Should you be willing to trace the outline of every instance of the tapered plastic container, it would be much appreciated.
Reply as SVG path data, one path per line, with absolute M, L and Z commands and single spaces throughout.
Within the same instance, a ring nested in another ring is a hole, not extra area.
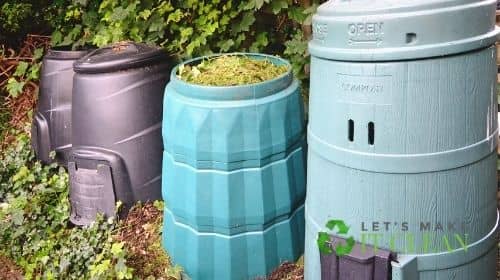
M 55 161 L 64 166 L 67 166 L 67 162 L 71 151 L 71 109 L 73 78 L 74 74 L 73 67 L 74 62 L 88 53 L 86 50 L 80 50 L 74 51 L 67 48 L 51 48 L 43 58 L 40 79 L 40 86 L 39 99 L 35 116 L 34 116 L 32 128 L 32 143 L 37 159 L 47 164 L 54 161 L 50 156 L 51 151 L 55 152 Z
M 70 177 L 70 195 L 72 210 L 71 221 L 76 224 L 87 224 L 94 220 L 97 213 L 102 213 L 109 217 L 114 215 L 116 202 L 121 201 L 124 205 L 123 210 L 126 210 L 136 202 L 161 199 L 162 140 L 161 133 L 164 88 L 169 79 L 171 65 L 168 57 L 161 49 L 137 43 L 121 43 L 112 46 L 99 49 L 90 53 L 75 63 L 75 69 L 72 118 L 73 122 L 73 152 L 68 166 Z
M 189 84 L 176 78 L 177 68 L 172 71 L 171 80 L 166 89 L 163 125 L 164 152 L 163 167 L 163 197 L 166 204 L 163 235 L 163 243 L 174 263 L 182 266 L 190 279 L 250 279 L 265 276 L 282 262 L 296 260 L 303 252 L 305 181 L 305 127 L 303 106 L 298 83 L 293 77 L 291 71 L 273 80 L 250 85 L 227 87 L 214 87 Z M 267 59 L 276 64 L 290 66 L 285 60 L 267 55 L 246 54 L 255 59 Z M 201 58 L 186 63 L 195 64 L 201 62 Z
M 495 24 L 495 1 L 437 1 L 355 1 L 348 1 L 330 1 L 320 6 L 313 20 L 314 38 L 308 47 L 311 55 L 310 119 L 308 133 L 309 156 L 306 221 L 305 280 L 318 280 L 329 269 L 317 246 L 318 231 L 326 231 L 325 224 L 330 219 L 343 220 L 350 228 L 344 236 L 397 253 L 397 258 L 391 263 L 390 274 L 378 279 L 374 273 L 361 274 L 356 264 L 341 261 L 355 259 L 357 264 L 364 256 L 355 255 L 340 256 L 340 270 L 364 277 L 332 279 L 357 279 L 430 280 L 445 279 L 466 280 L 475 279 L 496 280 L 496 266 L 498 217 L 496 201 L 496 150 L 498 139 L 496 89 L 496 51 L 493 45 L 498 34 Z M 387 263 L 376 263 L 374 258 L 368 266 L 374 271 Z M 365 234 L 378 234 L 377 240 Z

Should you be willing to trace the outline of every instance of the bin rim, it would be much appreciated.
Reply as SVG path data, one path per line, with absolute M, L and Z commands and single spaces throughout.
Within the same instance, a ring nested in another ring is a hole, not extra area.
M 332 0 L 320 5 L 312 20 L 313 30 L 313 39 L 309 42 L 308 49 L 312 56 L 330 60 L 371 62 L 376 61 L 400 61 L 438 57 L 463 53 L 486 48 L 494 44 L 499 38 L 500 28 L 495 25 L 496 11 L 496 0 L 427 0 L 423 1 L 407 0 L 376 0 L 372 1 L 364 0 L 351 1 L 339 0 Z
M 93 50 L 75 62 L 73 67 L 75 72 L 81 74 L 96 74 L 109 73 L 147 67 L 162 64 L 171 64 L 171 59 L 164 50 L 157 46 L 130 41 L 125 41 L 112 44 Z
M 81 48 L 73 50 L 71 46 L 56 46 L 49 49 L 48 49 L 46 55 L 45 53 L 44 59 L 66 60 L 76 60 L 81 58 L 93 50 L 90 48 Z
M 230 53 L 220 53 L 193 58 L 183 62 L 177 65 L 171 70 L 170 79 L 167 89 L 172 88 L 177 92 L 182 95 L 194 98 L 213 100 L 240 100 L 260 98 L 277 93 L 289 87 L 294 80 L 291 63 L 287 60 L 280 57 L 268 54 L 258 53 L 232 52 Z M 181 80 L 177 75 L 178 70 L 181 65 L 192 64 L 208 59 L 219 57 L 224 55 L 231 56 L 246 56 L 251 58 L 266 59 L 277 65 L 286 65 L 288 69 L 286 72 L 275 78 L 261 82 L 249 84 L 232 86 L 211 86 L 195 84 Z

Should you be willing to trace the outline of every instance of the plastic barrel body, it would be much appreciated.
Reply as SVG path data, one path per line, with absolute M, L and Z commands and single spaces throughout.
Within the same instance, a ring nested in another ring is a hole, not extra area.
M 71 191 L 72 221 L 77 224 L 89 224 L 99 212 L 109 216 L 114 216 L 116 202 L 122 201 L 125 210 L 138 201 L 146 202 L 161 198 L 162 141 L 161 137 L 162 105 L 164 89 L 169 77 L 170 64 L 160 50 L 140 44 L 127 44 L 124 50 L 102 49 L 90 54 L 75 64 L 76 72 L 74 83 L 73 114 L 73 131 L 74 145 L 69 167 Z
M 55 48 L 48 51 L 43 60 L 40 78 L 40 94 L 36 113 L 34 117 L 32 129 L 32 144 L 38 159 L 47 164 L 53 161 L 49 154 L 53 151 L 56 153 L 55 160 L 61 165 L 66 166 L 71 150 L 71 108 L 73 77 L 74 76 L 73 67 L 74 62 L 85 55 L 88 51 L 75 51 Z
M 254 85 L 229 87 L 207 87 L 188 84 L 177 79 L 175 68 L 165 94 L 163 132 L 165 150 L 163 164 L 163 197 L 166 204 L 163 237 L 164 245 L 175 263 L 182 266 L 191 279 L 251 279 L 268 274 L 283 261 L 297 259 L 303 251 L 304 219 L 303 205 L 305 196 L 305 128 L 303 106 L 297 81 L 294 81 L 290 72 L 274 80 Z M 251 55 L 257 59 L 268 59 L 276 63 L 287 63 L 280 59 L 262 55 Z
M 347 236 L 352 236 L 358 242 L 377 246 L 397 253 L 397 259 L 391 266 L 392 279 L 430 280 L 445 279 L 496 279 L 495 269 L 497 246 L 495 239 L 498 226 L 496 199 L 496 148 L 498 143 L 495 48 L 491 46 L 498 32 L 493 25 L 494 1 L 474 1 L 466 4 L 459 1 L 428 1 L 406 5 L 396 3 L 371 13 L 382 1 L 374 1 L 361 9 L 359 1 L 345 2 L 331 1 L 320 8 L 314 20 L 315 36 L 309 47 L 312 55 L 308 139 L 309 150 L 306 216 L 305 280 L 320 279 L 325 269 L 317 244 L 318 232 L 326 231 L 326 221 L 340 219 L 350 226 Z M 447 26 L 438 32 L 430 28 L 430 23 L 446 23 L 453 26 L 456 12 L 475 20 L 464 30 L 453 30 Z M 353 279 L 379 279 L 369 275 Z M 341 25 L 346 20 L 356 25 Z M 358 275 L 354 268 L 351 275 Z

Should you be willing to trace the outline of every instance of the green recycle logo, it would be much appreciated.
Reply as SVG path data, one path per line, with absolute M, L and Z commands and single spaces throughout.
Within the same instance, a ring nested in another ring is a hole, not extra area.
M 327 232 L 319 232 L 317 242 L 319 249 L 322 254 L 329 255 L 335 251 L 337 256 L 343 256 L 349 254 L 352 250 L 355 244 L 354 238 L 351 236 L 346 239 L 346 244 L 342 245 L 343 244 L 337 244 L 333 250 L 331 245 L 330 247 L 330 234 Z M 343 220 L 330 220 L 325 225 L 330 231 L 334 231 L 335 227 L 339 230 L 335 233 L 338 235 L 344 235 L 348 234 L 349 228 Z

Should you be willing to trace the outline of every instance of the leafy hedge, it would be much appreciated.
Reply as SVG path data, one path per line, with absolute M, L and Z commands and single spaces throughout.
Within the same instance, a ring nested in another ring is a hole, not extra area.
M 52 30 L 50 22 L 54 19 L 52 15 L 56 14 L 51 0 L 5 0 L 0 2 L 0 45 L 7 45 L 7 47 L 17 48 L 19 45 L 26 37 L 27 33 L 40 34 L 50 34 L 51 30 Z
M 52 30 L 52 45 L 70 45 L 76 48 L 84 46 L 103 46 L 113 42 L 128 40 L 160 45 L 179 60 L 213 53 L 239 51 L 252 52 L 261 52 L 280 55 L 291 61 L 297 78 L 305 82 L 304 88 L 307 88 L 309 55 L 307 51 L 307 43 L 311 35 L 311 18 L 316 9 L 323 0 L 226 0 L 203 1 L 193 0 L 71 0 L 6 0 L 1 4 L 0 15 L 0 44 L 5 43 L 12 45 L 12 41 L 21 42 L 29 32 L 42 33 Z
M 200 1 L 196 0 L 176 1 L 149 0 L 145 1 L 133 0 L 84 0 L 64 1 L 56 1 L 58 16 L 52 20 L 55 28 L 52 38 L 55 45 L 71 45 L 76 48 L 86 45 L 103 46 L 113 42 L 130 40 L 160 45 L 179 60 L 191 57 L 213 53 L 239 51 L 260 52 L 282 55 L 292 62 L 296 76 L 307 83 L 308 74 L 306 65 L 308 64 L 307 42 L 311 34 L 311 18 L 321 0 L 256 0 Z

